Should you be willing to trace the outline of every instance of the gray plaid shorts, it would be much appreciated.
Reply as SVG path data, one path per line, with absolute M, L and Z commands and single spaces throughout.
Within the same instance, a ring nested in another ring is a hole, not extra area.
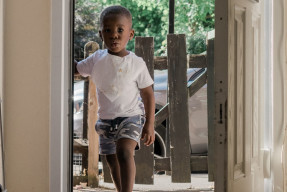
M 95 127 L 96 130 L 99 135 L 99 150 L 101 155 L 115 154 L 116 152 L 116 143 L 118 139 L 124 138 L 128 138 L 136 141 L 137 143 L 135 150 L 139 150 L 140 148 L 140 139 L 142 131 L 145 121 L 145 117 L 142 115 L 135 115 L 137 116 L 125 117 L 120 117 L 113 119 L 99 119 L 96 124 Z

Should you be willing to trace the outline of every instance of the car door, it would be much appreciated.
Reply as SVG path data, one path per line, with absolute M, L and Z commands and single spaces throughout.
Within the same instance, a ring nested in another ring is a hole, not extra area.
M 263 130 L 261 124 L 263 118 L 262 99 L 259 94 L 264 87 L 260 82 L 261 75 L 260 74 L 262 60 L 261 55 L 263 47 L 262 40 L 263 31 L 262 12 L 262 8 L 263 0 L 227 0 L 229 1 L 215 0 L 215 10 L 216 20 L 215 27 L 214 56 L 214 99 L 215 99 L 213 124 L 214 126 L 214 159 L 215 163 L 213 176 L 215 183 L 215 191 L 220 192 L 253 192 L 264 191 L 263 160 Z

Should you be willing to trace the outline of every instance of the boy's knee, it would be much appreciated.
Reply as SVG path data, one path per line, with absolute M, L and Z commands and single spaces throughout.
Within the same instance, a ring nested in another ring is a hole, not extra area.
M 123 148 L 122 148 L 118 150 L 117 151 L 117 156 L 118 160 L 122 162 L 123 161 L 130 160 L 128 159 L 133 158 L 134 154 L 134 151 L 132 150 L 127 149 Z
M 116 152 L 118 160 L 121 161 L 130 160 L 128 159 L 133 158 L 134 154 L 134 150 L 137 143 L 134 141 L 130 139 L 119 139 L 117 143 L 117 147 Z

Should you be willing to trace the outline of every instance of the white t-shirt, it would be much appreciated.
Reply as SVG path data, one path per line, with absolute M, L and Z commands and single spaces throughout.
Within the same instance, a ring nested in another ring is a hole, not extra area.
M 142 58 L 138 57 L 131 51 L 126 57 L 121 57 L 109 54 L 106 49 L 104 50 L 99 50 L 84 60 L 78 63 L 77 68 L 80 74 L 85 77 L 90 75 L 97 88 L 97 94 L 99 107 L 98 114 L 100 119 L 113 119 L 117 117 L 127 117 L 140 114 L 144 114 L 144 107 L 140 97 L 139 89 L 145 88 L 153 84 L 153 81 L 149 73 L 146 65 Z

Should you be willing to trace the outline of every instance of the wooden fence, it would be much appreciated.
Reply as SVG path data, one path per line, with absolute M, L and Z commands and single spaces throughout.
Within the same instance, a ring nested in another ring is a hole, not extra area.
M 153 145 L 146 147 L 141 142 L 141 150 L 136 152 L 135 158 L 137 170 L 136 179 L 136 184 L 154 184 L 153 175 L 155 171 L 171 171 L 172 182 L 185 183 L 190 181 L 191 171 L 207 170 L 207 157 L 191 157 L 191 153 L 189 137 L 188 98 L 195 94 L 207 81 L 207 70 L 197 76 L 193 79 L 191 84 L 187 84 L 186 74 L 187 68 L 207 68 L 207 55 L 198 55 L 186 56 L 186 49 L 185 35 L 179 34 L 180 35 L 171 34 L 167 36 L 167 57 L 154 57 L 153 37 L 136 37 L 135 42 L 135 54 L 143 58 L 146 63 L 152 78 L 154 73 L 154 69 L 168 69 L 168 81 L 169 85 L 168 94 L 168 103 L 157 112 L 155 116 L 155 128 L 169 117 L 169 134 L 170 143 L 166 143 L 168 148 L 170 145 L 170 156 L 161 158 L 154 158 Z M 85 79 L 90 88 L 86 88 L 86 91 L 89 90 L 87 105 L 86 116 L 88 120 L 87 125 L 89 143 L 88 174 L 88 186 L 98 186 L 98 156 L 98 150 L 96 146 L 98 145 L 98 140 L 94 130 L 94 124 L 96 120 L 96 110 L 97 106 L 95 98 L 95 86 L 87 79 Z M 107 165 L 103 157 L 102 162 L 103 162 L 104 182 L 112 182 L 112 180 Z M 89 43 L 85 49 L 86 57 L 99 48 Z

